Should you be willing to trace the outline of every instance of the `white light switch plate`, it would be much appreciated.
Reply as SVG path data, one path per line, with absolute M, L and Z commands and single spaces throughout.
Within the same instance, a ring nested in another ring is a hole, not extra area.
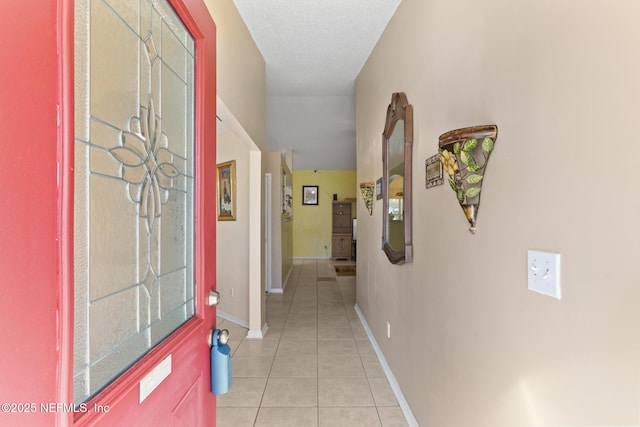
M 528 271 L 528 289 L 542 294 L 561 299 L 560 276 L 560 254 L 556 253 L 533 250 L 528 250 L 528 261 L 527 265 Z

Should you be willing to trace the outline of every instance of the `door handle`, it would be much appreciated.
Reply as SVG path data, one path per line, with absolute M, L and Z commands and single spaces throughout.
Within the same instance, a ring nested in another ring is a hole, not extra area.
M 218 305 L 220 301 L 220 293 L 212 289 L 211 288 L 208 298 L 208 303 L 209 307 L 213 307 Z
M 230 332 L 226 329 L 218 330 L 220 329 L 211 329 L 208 335 L 208 343 L 209 347 L 213 347 L 216 342 L 222 345 L 227 345 L 230 338 Z
M 231 386 L 232 379 L 231 366 L 231 350 L 228 344 L 229 334 L 228 330 L 213 329 L 209 335 L 210 352 L 211 374 L 211 392 L 215 395 L 220 395 L 228 392 Z

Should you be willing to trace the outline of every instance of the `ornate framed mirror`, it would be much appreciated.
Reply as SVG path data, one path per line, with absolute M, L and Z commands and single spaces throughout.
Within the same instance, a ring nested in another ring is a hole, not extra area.
M 391 102 L 388 106 L 383 134 L 383 217 L 382 248 L 391 263 L 396 264 L 407 262 L 411 262 L 412 258 L 412 189 L 413 109 L 403 92 L 392 93 Z

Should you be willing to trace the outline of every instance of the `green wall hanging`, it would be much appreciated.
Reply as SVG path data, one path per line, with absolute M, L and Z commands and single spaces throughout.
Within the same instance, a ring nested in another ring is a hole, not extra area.
M 471 127 L 455 130 L 442 134 L 439 138 L 439 153 L 443 167 L 449 178 L 449 185 L 455 193 L 458 201 L 463 210 L 470 225 L 469 231 L 474 235 L 476 231 L 476 225 L 483 183 L 487 164 L 490 156 L 493 151 L 497 137 L 497 126 L 493 125 Z
M 375 185 L 373 182 L 366 182 L 360 184 L 360 188 L 361 196 L 364 202 L 370 216 L 372 215 L 373 200 L 373 196 Z

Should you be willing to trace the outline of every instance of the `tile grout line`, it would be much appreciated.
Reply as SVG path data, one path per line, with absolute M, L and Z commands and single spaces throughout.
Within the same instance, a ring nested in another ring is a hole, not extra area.
M 297 288 L 299 277 L 299 271 L 294 282 L 295 283 L 293 293 L 291 299 L 292 300 L 288 303 L 288 307 L 285 318 L 285 322 L 282 327 L 282 331 L 280 332 L 280 336 L 277 340 L 276 348 L 271 365 L 269 372 L 267 375 L 265 384 L 257 410 L 253 425 L 255 427 L 257 423 L 258 417 L 263 406 L 263 403 L 269 381 L 271 378 L 271 372 L 275 363 L 275 359 L 281 342 L 283 332 L 290 313 L 294 295 L 297 290 Z
M 386 394 L 381 395 L 383 405 L 379 407 L 375 397 L 371 381 L 378 385 L 377 373 L 373 372 L 374 377 L 370 377 L 365 367 L 364 358 L 364 354 L 357 342 L 367 341 L 368 336 L 367 331 L 358 312 L 354 305 L 355 318 L 349 306 L 347 308 L 347 301 L 351 301 L 355 299 L 353 284 L 350 280 L 345 281 L 341 287 L 336 274 L 333 281 L 319 281 L 320 277 L 330 276 L 334 265 L 331 262 L 327 263 L 317 260 L 307 260 L 301 264 L 295 265 L 296 270 L 292 272 L 289 292 L 282 296 L 278 295 L 271 300 L 273 304 L 273 308 L 278 307 L 280 311 L 276 314 L 274 318 L 283 323 L 279 335 L 276 340 L 275 349 L 267 375 L 264 387 L 260 396 L 257 410 L 251 424 L 246 425 L 260 426 L 257 422 L 263 409 L 263 404 L 267 395 L 266 391 L 273 374 L 275 365 L 275 358 L 277 357 L 279 350 L 283 350 L 282 356 L 290 356 L 298 346 L 292 345 L 290 351 L 286 351 L 286 348 L 282 347 L 284 330 L 286 325 L 292 326 L 288 321 L 296 321 L 291 317 L 296 309 L 300 315 L 299 310 L 294 302 L 299 305 L 301 304 L 304 312 L 304 306 L 309 302 L 312 304 L 309 309 L 315 307 L 316 311 L 315 316 L 316 332 L 315 343 L 316 347 L 315 351 L 316 367 L 316 395 L 315 408 L 316 420 L 314 425 L 317 427 L 321 425 L 320 402 L 320 395 L 321 391 L 320 382 L 320 351 L 321 345 L 324 340 L 320 340 L 320 333 L 327 334 L 333 328 L 344 328 L 341 322 L 331 320 L 343 313 L 346 317 L 351 335 L 351 339 L 355 346 L 357 358 L 364 373 L 365 383 L 367 386 L 369 395 L 372 401 L 372 405 L 367 406 L 364 401 L 357 405 L 348 405 L 344 406 L 340 404 L 327 406 L 330 410 L 324 413 L 325 421 L 336 415 L 336 410 L 342 408 L 375 408 L 376 412 L 367 410 L 367 416 L 370 421 L 377 419 L 377 425 L 384 426 L 381 409 L 386 408 Z M 354 330 L 360 328 L 365 328 L 366 338 L 358 340 Z M 260 418 L 262 424 L 265 420 L 265 416 L 269 418 L 273 417 L 273 411 L 269 410 Z M 313 313 L 309 313 L 311 317 L 297 315 L 296 319 L 313 319 Z M 241 344 L 253 341 L 242 338 L 235 352 L 239 349 Z M 345 375 L 336 376 L 330 373 L 327 378 L 344 378 Z M 295 334 L 290 337 L 293 342 L 301 339 Z M 321 299 L 326 310 L 320 313 L 321 308 L 320 303 Z M 324 328 L 321 331 L 320 324 L 322 318 L 325 323 Z M 284 405 L 284 407 L 298 408 L 298 405 Z M 315 412 L 307 409 L 305 412 L 310 416 Z M 348 371 L 346 376 L 350 378 L 349 373 L 353 374 L 353 371 Z M 272 295 L 269 295 L 266 302 L 269 303 Z M 312 294 L 315 300 L 307 300 Z M 394 405 L 389 405 L 389 407 L 397 407 L 399 402 Z M 387 411 L 384 415 L 388 417 L 391 414 Z M 296 294 L 300 298 L 304 300 L 296 300 Z M 315 286 L 315 290 L 311 290 L 311 286 Z M 288 371 L 291 375 L 294 371 Z M 292 378 L 298 376 L 296 373 Z M 272 408 L 278 408 L 281 406 L 276 406 Z M 341 338 L 346 339 L 346 335 Z M 284 375 L 284 377 L 289 377 L 289 375 Z M 300 282 L 304 279 L 304 283 Z M 295 322 L 293 326 L 295 329 Z M 270 406 L 264 408 L 271 408 Z M 247 421 L 251 422 L 248 418 Z
M 366 381 L 373 404 L 373 406 L 376 410 L 376 414 L 382 427 L 383 423 L 375 397 L 371 384 L 370 379 L 364 367 L 364 363 L 362 359 L 362 355 L 358 349 L 358 358 L 360 362 L 360 366 L 362 367 Z M 343 294 L 336 276 L 336 285 L 341 299 L 342 305 L 348 320 L 350 329 L 353 336 L 354 341 L 356 344 L 356 348 L 358 348 L 354 333 L 353 332 L 353 325 L 349 318 Z

